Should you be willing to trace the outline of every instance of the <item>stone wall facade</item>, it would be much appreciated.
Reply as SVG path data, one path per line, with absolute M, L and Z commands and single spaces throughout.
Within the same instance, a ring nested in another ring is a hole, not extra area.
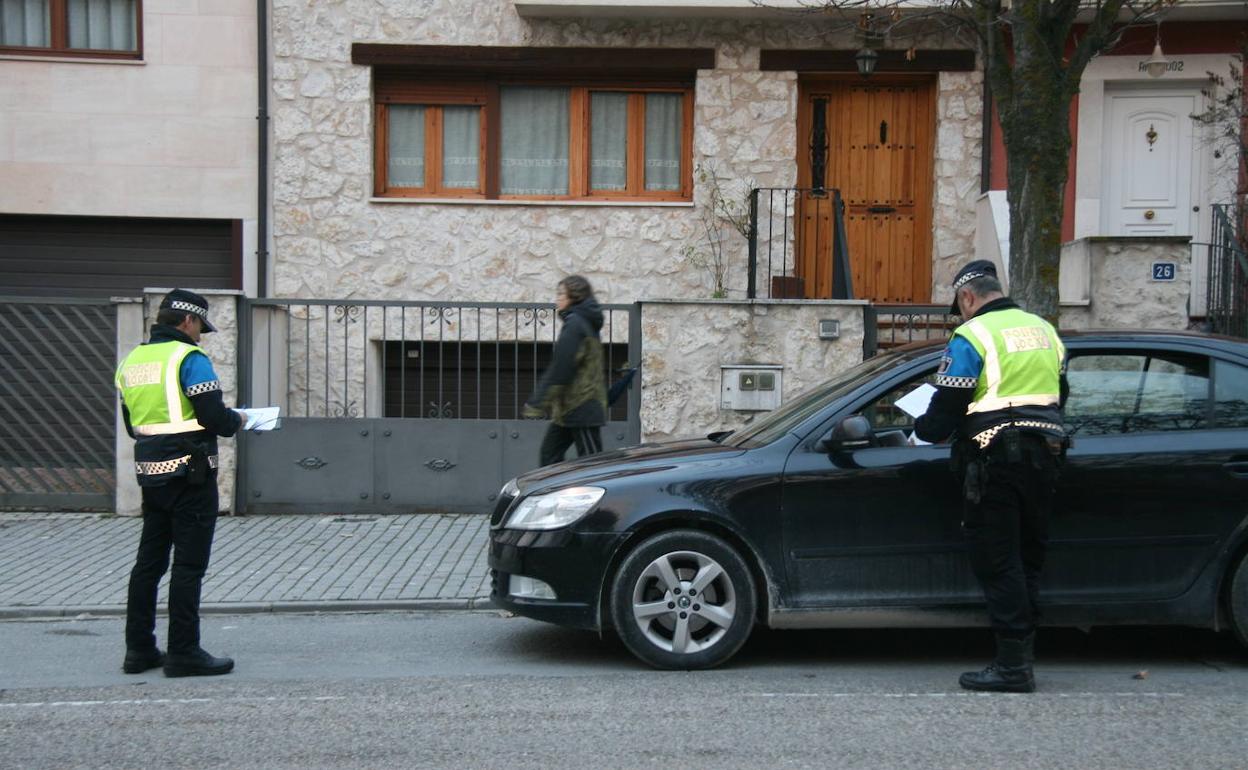
M 372 70 L 349 61 L 352 43 L 525 46 L 708 47 L 716 50 L 716 68 L 699 71 L 695 85 L 693 164 L 714 169 L 739 195 L 752 186 L 790 187 L 796 183 L 799 139 L 796 135 L 798 74 L 759 71 L 759 50 L 765 48 L 857 48 L 855 35 L 822 31 L 817 20 L 798 21 L 523 19 L 509 0 L 426 0 L 398 3 L 375 0 L 352 2 L 273 0 L 274 295 L 284 297 L 361 297 L 384 299 L 503 301 L 547 301 L 559 277 L 575 271 L 590 277 L 603 301 L 623 303 L 652 298 L 709 298 L 713 286 L 707 273 L 680 258 L 681 245 L 701 243 L 698 209 L 708 198 L 706 185 L 696 185 L 692 204 L 401 202 L 372 199 Z M 941 73 L 938 84 L 933 285 L 940 286 L 971 251 L 981 149 L 980 73 Z M 745 298 L 747 253 L 745 239 L 729 234 L 728 298 Z M 962 47 L 936 36 L 919 44 L 934 48 Z
M 1090 299 L 1085 307 L 1063 306 L 1060 311 L 1060 326 L 1069 330 L 1122 328 L 1181 330 L 1190 328 L 1189 307 L 1192 273 L 1190 238 L 1184 237 L 1089 237 L 1064 244 L 1063 270 L 1075 273 L 1086 272 L 1084 288 Z M 1173 280 L 1164 281 L 1153 280 L 1151 268 L 1154 262 L 1173 262 L 1177 270 Z
M 697 300 L 641 302 L 642 334 L 642 361 L 641 420 L 643 441 L 703 435 L 718 430 L 733 430 L 749 424 L 760 413 L 721 409 L 720 396 L 721 365 L 738 364 L 782 365 L 782 396 L 785 401 L 862 361 L 865 301 L 757 301 L 745 302 Z M 821 339 L 817 333 L 820 320 L 839 320 L 840 332 L 838 339 Z

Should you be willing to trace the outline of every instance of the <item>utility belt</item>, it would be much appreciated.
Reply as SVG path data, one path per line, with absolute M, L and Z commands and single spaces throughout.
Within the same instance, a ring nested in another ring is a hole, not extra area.
M 154 450 L 157 456 L 173 454 L 179 451 L 186 453 L 169 459 L 155 460 L 136 460 L 135 466 L 140 485 L 157 485 L 163 483 L 164 478 L 181 477 L 190 485 L 201 485 L 208 482 L 212 471 L 218 468 L 218 454 L 209 454 L 210 450 L 215 451 L 215 445 L 202 443 L 188 436 L 175 436 L 160 436 L 163 446 L 150 448 L 139 455 L 153 456 L 147 452 Z
M 1065 435 L 1064 426 L 1052 422 L 1040 420 L 1011 420 L 979 432 L 971 437 L 981 451 L 988 449 L 992 444 L 997 435 L 1003 432 L 1007 435 L 1023 432 L 1053 440 L 1058 442 L 1060 451 L 1064 451 L 1065 446 L 1059 446 L 1063 441 L 1067 447 L 1070 441 Z
M 136 474 L 140 476 L 151 476 L 172 474 L 178 472 L 185 466 L 187 469 L 188 481 L 192 471 L 201 466 L 205 471 L 218 469 L 218 455 L 201 454 L 198 461 L 195 454 L 190 454 L 169 460 L 157 461 L 135 461 Z
M 1027 462 L 1040 472 L 1047 463 L 1040 458 L 1046 454 L 1052 457 L 1055 465 L 1060 468 L 1072 441 L 1065 433 L 1062 426 L 1042 421 L 1018 420 L 1000 424 L 967 439 L 956 440 L 951 453 L 951 462 L 954 472 L 962 476 L 964 496 L 969 503 L 979 503 L 987 486 L 991 467 L 995 465 L 1021 465 Z

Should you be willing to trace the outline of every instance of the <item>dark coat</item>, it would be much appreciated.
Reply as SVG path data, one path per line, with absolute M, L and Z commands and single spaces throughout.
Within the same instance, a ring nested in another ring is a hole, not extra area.
M 560 314 L 564 324 L 554 347 L 552 363 L 543 374 L 534 393 L 525 404 L 529 407 L 549 411 L 554 423 L 567 427 L 594 427 L 606 424 L 607 402 L 603 350 L 599 334 L 605 318 L 597 301 L 592 296 L 571 306 Z

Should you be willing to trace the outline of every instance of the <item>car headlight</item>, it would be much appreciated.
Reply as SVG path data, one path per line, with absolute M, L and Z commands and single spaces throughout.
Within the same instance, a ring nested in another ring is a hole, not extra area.
M 603 488 L 587 487 L 573 487 L 542 495 L 536 495 L 523 499 L 515 508 L 510 515 L 505 526 L 513 529 L 536 530 L 548 530 L 557 529 L 571 524 L 586 515 L 597 503 L 606 492 Z
M 519 495 L 519 488 L 516 478 L 511 478 L 502 488 L 500 492 L 500 497 L 515 497 Z

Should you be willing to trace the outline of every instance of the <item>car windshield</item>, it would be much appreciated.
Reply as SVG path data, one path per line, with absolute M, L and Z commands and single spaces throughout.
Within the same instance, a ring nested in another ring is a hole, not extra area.
M 753 424 L 730 434 L 722 440 L 725 445 L 749 448 L 766 445 L 786 434 L 832 401 L 852 391 L 880 372 L 889 369 L 910 357 L 914 353 L 906 354 L 891 353 L 876 356 L 842 373 L 837 377 L 803 392 L 776 410 L 756 420 Z

